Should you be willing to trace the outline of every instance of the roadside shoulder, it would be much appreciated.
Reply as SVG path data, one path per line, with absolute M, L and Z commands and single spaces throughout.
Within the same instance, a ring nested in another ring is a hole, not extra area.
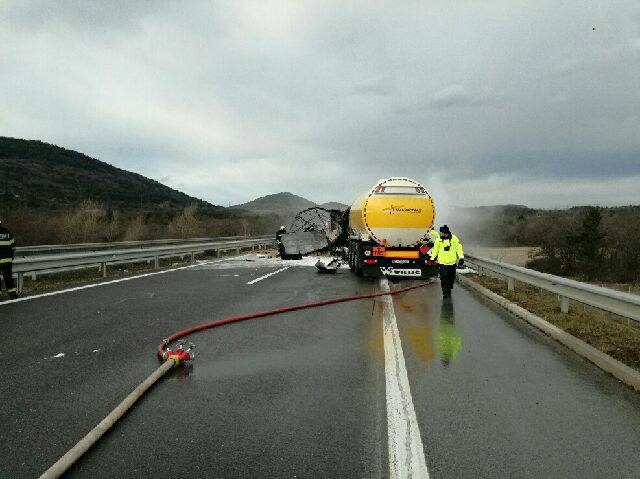
M 515 315 L 523 319 L 590 361 L 605 371 L 613 375 L 621 381 L 640 392 L 640 371 L 636 370 L 602 351 L 590 345 L 584 341 L 513 302 L 469 278 L 458 275 L 458 281 L 467 288 L 473 290 L 497 303 Z

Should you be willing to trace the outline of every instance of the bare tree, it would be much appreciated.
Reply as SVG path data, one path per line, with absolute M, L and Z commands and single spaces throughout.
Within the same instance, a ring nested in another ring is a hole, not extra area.
M 130 241 L 141 240 L 146 238 L 148 232 L 148 228 L 144 221 L 143 216 L 137 216 L 128 224 L 124 234 L 124 241 Z
M 194 204 L 187 207 L 169 223 L 169 232 L 177 237 L 182 238 L 195 237 L 201 235 L 202 230 L 201 225 L 196 216 L 198 210 L 198 206 Z

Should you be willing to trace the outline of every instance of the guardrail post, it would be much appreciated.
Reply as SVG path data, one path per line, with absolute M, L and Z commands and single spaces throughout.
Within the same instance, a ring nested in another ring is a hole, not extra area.
M 159 257 L 157 256 L 155 256 L 154 261 L 154 267 L 155 269 L 159 269 Z
M 239 255 L 240 253 L 240 248 L 238 248 L 240 247 L 236 248 L 236 255 Z
M 510 291 L 514 291 L 515 287 L 515 280 L 512 278 L 507 278 L 507 282 L 508 290 Z
M 103 279 L 107 277 L 107 264 L 108 263 L 104 262 L 101 265 Z
M 23 291 L 23 284 L 24 282 L 23 273 L 17 273 L 17 291 L 18 293 L 22 293 Z
M 33 280 L 34 282 L 37 278 L 37 273 L 35 272 L 34 271 L 31 275 L 32 282 Z
M 192 252 L 191 255 L 191 261 L 192 263 L 195 262 L 195 252 Z
M 560 308 L 561 312 L 565 314 L 569 312 L 569 305 L 570 301 L 568 297 L 560 296 Z

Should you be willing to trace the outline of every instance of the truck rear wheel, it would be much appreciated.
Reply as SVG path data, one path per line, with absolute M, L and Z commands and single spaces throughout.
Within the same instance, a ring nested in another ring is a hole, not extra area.
M 347 254 L 348 258 L 348 262 L 349 268 L 353 271 L 355 266 L 354 257 L 354 242 L 350 241 L 348 245 L 348 250 Z
M 357 276 L 363 276 L 363 257 L 364 259 L 362 244 L 358 242 L 357 244 L 356 242 L 355 255 L 355 271 Z

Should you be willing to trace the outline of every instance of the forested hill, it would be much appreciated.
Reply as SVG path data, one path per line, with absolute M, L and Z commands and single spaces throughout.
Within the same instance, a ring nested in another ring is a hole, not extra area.
M 0 201 L 4 207 L 25 207 L 40 209 L 56 210 L 76 205 L 85 200 L 90 199 L 100 203 L 109 208 L 134 209 L 181 208 L 195 203 L 201 206 L 213 206 L 208 203 L 180 192 L 139 174 L 120 169 L 111 165 L 78 152 L 39 141 L 0 137 Z

